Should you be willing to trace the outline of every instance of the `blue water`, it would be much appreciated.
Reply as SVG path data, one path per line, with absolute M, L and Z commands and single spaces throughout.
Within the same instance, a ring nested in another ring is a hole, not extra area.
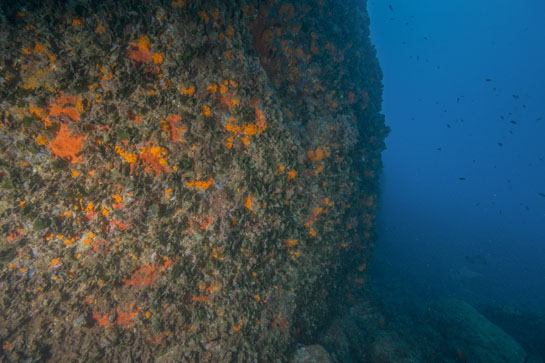
M 504 306 L 530 311 L 545 312 L 545 193 L 545 165 L 545 21 L 545 2 L 536 0 L 386 1 L 371 0 L 368 5 L 371 21 L 371 34 L 384 74 L 384 96 L 383 111 L 392 130 L 387 140 L 387 149 L 383 154 L 382 205 L 379 217 L 379 239 L 376 250 L 374 273 L 385 291 L 397 286 L 409 294 L 417 291 L 425 296 L 448 296 L 461 298 L 474 304 Z

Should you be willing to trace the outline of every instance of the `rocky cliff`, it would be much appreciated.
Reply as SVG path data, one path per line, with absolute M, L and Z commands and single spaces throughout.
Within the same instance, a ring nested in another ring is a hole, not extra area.
M 5 360 L 204 361 L 284 361 L 299 342 L 311 342 L 335 305 L 357 300 L 366 283 L 366 268 L 375 238 L 375 217 L 382 150 L 387 132 L 381 110 L 381 72 L 370 40 L 365 2 L 352 0 L 259 1 L 243 0 L 217 1 L 36 1 L 0 4 L 0 329 L 1 355 Z

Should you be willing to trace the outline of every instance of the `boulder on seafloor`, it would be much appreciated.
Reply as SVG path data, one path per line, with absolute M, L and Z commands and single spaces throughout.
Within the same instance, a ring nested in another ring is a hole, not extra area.
M 320 345 L 309 345 L 300 347 L 296 350 L 291 360 L 291 363 L 328 363 L 332 362 L 331 358 L 328 352 Z
M 342 316 L 332 320 L 320 337 L 319 342 L 328 350 L 335 361 L 344 362 L 397 362 L 413 363 L 422 361 L 420 352 L 402 333 L 387 325 L 382 311 L 371 299 L 363 299 L 353 306 Z
M 464 361 L 471 362 L 525 362 L 527 355 L 523 348 L 510 336 L 491 322 L 468 303 L 453 299 L 444 299 L 431 304 L 428 311 L 431 324 L 441 336 L 446 351 L 451 351 Z

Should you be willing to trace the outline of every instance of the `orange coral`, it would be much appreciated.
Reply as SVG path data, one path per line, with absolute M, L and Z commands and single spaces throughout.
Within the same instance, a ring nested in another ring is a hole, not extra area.
M 77 109 L 73 107 L 69 107 L 63 108 L 58 105 L 53 103 L 54 104 L 50 104 L 49 113 L 50 116 L 57 117 L 64 115 L 68 117 L 73 121 L 80 121 L 80 117 L 79 113 Z
M 184 88 L 182 87 L 178 90 L 183 94 L 188 96 L 192 96 L 195 92 L 195 87 L 192 85 L 187 88 Z
M 185 184 L 189 187 L 195 187 L 204 190 L 208 189 L 213 183 L 213 178 L 211 177 L 206 181 L 195 181 L 197 180 L 190 181 L 186 181 Z
M 212 225 L 213 221 L 212 217 L 210 216 L 206 216 L 200 220 L 196 219 L 193 219 L 193 222 L 200 231 L 206 231 L 209 226 Z
M 175 114 L 171 114 L 165 119 L 168 123 L 170 130 L 171 136 L 171 140 L 172 142 L 183 141 L 179 135 L 183 133 L 187 130 L 185 126 L 177 126 L 177 122 L 181 121 L 181 116 Z
M 330 156 L 330 152 L 328 151 L 326 147 L 319 147 L 315 150 L 310 150 L 306 152 L 307 156 L 310 160 L 314 162 L 321 161 L 324 157 L 328 157 Z
M 150 52 L 151 44 L 147 36 L 140 36 L 138 43 L 130 42 L 129 41 L 129 45 L 131 49 L 126 52 L 126 57 L 139 63 L 145 63 L 147 64 L 155 62 L 153 56 Z
M 53 102 L 55 103 L 50 103 L 48 111 L 49 116 L 55 117 L 59 117 L 64 115 L 73 121 L 80 121 L 80 112 L 83 112 L 83 106 L 81 98 L 78 96 L 66 96 L 62 94 Z M 31 109 L 31 111 L 38 111 L 38 109 Z M 69 105 L 73 107 L 62 107 Z
M 246 135 L 255 135 L 258 133 L 258 129 L 257 125 L 253 124 L 249 124 L 249 125 L 244 126 L 243 131 Z
M 118 306 L 117 311 L 115 324 L 121 325 L 126 328 L 131 326 L 135 323 L 133 319 L 139 315 L 139 312 L 133 310 L 135 304 L 131 303 L 124 313 Z
M 292 180 L 296 177 L 297 173 L 297 171 L 293 170 L 291 170 L 287 172 L 287 178 L 288 180 Z
M 115 219 L 111 219 L 109 222 L 110 228 L 113 229 L 118 229 L 119 231 L 123 231 L 127 230 L 130 226 L 129 225 L 124 223 L 121 221 Z M 121 207 L 123 207 L 122 205 Z
M 92 317 L 97 321 L 100 326 L 108 326 L 109 324 L 109 314 L 105 314 L 101 316 L 100 312 L 96 311 L 94 311 Z
M 173 260 L 169 260 L 165 256 L 163 265 L 159 265 L 155 263 L 151 264 L 153 265 L 146 264 L 141 267 L 134 272 L 132 278 L 128 279 L 124 279 L 123 282 L 126 285 L 137 287 L 148 287 L 152 285 L 159 276 L 159 273 L 166 270 L 170 266 L 173 264 Z
M 162 64 L 164 60 L 164 58 L 163 54 L 159 53 L 153 53 L 152 55 L 152 59 L 154 63 L 158 64 Z
M 170 172 L 170 169 L 167 168 L 168 163 L 165 157 L 167 156 L 167 150 L 161 147 L 153 145 L 149 147 L 143 147 L 140 151 L 140 156 L 143 161 L 146 165 L 145 167 L 145 171 L 153 170 L 156 176 L 163 172 Z
M 292 247 L 296 245 L 297 245 L 298 241 L 299 240 L 293 239 L 289 239 L 288 241 L 287 239 L 284 245 L 286 247 Z
M 211 109 L 210 107 L 206 105 L 202 105 L 202 114 L 207 117 L 210 117 L 211 115 Z
M 260 133 L 264 131 L 267 127 L 265 117 L 263 113 L 260 109 L 255 109 L 256 122 L 255 123 L 258 128 L 259 132 Z
M 81 136 L 76 134 L 72 134 L 68 128 L 67 124 L 61 124 L 60 128 L 54 140 L 49 143 L 49 147 L 51 151 L 55 156 L 68 159 L 70 162 L 75 163 L 80 160 L 81 156 L 76 156 L 76 154 L 80 152 L 83 146 L 83 143 L 86 138 L 85 136 Z
M 253 210 L 252 201 L 252 199 L 255 197 L 249 196 L 245 199 L 245 204 L 246 208 L 250 210 L 251 211 Z
M 233 109 L 240 104 L 240 100 L 236 98 L 234 98 L 232 93 L 228 93 L 224 95 L 220 94 L 216 96 L 219 103 L 231 110 Z
M 213 93 L 217 92 L 218 88 L 218 85 L 214 83 L 210 83 L 207 88 L 207 92 L 209 93 Z

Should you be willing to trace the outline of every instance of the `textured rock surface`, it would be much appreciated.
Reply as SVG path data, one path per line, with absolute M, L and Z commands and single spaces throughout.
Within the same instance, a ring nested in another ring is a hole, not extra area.
M 450 299 L 439 301 L 431 305 L 429 311 L 430 320 L 435 328 L 442 336 L 446 350 L 456 351 L 459 357 L 469 362 L 525 362 L 527 355 L 523 348 L 512 338 L 482 315 L 470 305 L 462 301 Z
M 7 1 L 0 5 L 0 297 L 0 338 L 3 358 L 10 360 L 101 360 L 216 361 L 287 360 L 297 343 L 311 341 L 332 307 L 346 298 L 355 299 L 366 284 L 366 268 L 375 236 L 375 216 L 383 141 L 388 131 L 381 113 L 381 72 L 368 37 L 368 21 L 364 1 L 154 1 L 76 1 L 26 1 L 24 7 Z

